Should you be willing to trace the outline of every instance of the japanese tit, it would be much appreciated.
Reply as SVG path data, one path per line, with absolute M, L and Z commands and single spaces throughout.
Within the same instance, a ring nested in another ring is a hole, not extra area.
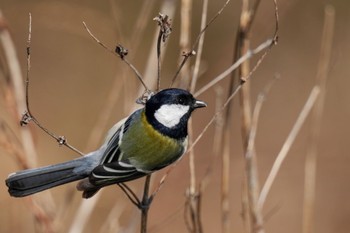
M 144 108 L 139 109 L 134 112 L 128 117 L 121 121 L 111 128 L 106 138 L 105 142 L 98 150 L 91 152 L 84 156 L 73 160 L 62 163 L 39 168 L 25 170 L 10 174 L 6 182 L 10 195 L 16 197 L 23 197 L 29 195 L 60 185 L 74 181 L 81 180 L 77 185 L 77 189 L 83 192 L 83 198 L 91 198 L 98 190 L 105 186 L 137 179 L 167 166 L 178 160 L 186 152 L 188 136 L 187 131 L 187 124 L 192 112 L 197 108 L 206 107 L 206 103 L 195 99 L 190 92 L 180 89 L 172 88 L 163 90 L 155 94 L 148 99 Z

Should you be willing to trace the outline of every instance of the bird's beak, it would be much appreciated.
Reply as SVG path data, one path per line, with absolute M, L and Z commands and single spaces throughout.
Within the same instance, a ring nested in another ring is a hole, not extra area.
M 200 108 L 205 107 L 208 105 L 204 102 L 199 100 L 196 100 L 193 106 L 195 108 Z

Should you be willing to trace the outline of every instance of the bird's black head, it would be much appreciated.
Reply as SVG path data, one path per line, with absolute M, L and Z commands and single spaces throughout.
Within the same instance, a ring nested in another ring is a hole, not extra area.
M 193 110 L 197 108 L 206 107 L 206 103 L 195 99 L 190 92 L 182 89 L 171 88 L 169 89 L 165 89 L 152 96 L 146 103 L 145 110 L 147 118 L 154 128 L 160 132 L 170 137 L 178 139 L 185 138 L 187 135 L 187 122 L 190 117 Z

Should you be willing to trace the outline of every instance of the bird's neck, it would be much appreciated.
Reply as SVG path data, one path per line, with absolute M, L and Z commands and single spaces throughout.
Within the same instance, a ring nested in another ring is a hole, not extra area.
M 187 122 L 189 117 L 189 113 L 185 115 L 180 119 L 179 123 L 174 126 L 170 128 L 165 126 L 156 119 L 154 115 L 154 112 L 149 112 L 144 109 L 144 110 L 143 114 L 146 119 L 147 122 L 156 130 L 162 134 L 169 137 L 179 140 L 184 140 L 187 136 Z

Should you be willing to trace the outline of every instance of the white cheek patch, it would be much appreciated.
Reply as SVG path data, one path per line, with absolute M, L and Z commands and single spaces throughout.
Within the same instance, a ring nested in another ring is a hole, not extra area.
M 163 125 L 169 128 L 171 128 L 175 126 L 179 123 L 181 118 L 189 111 L 189 106 L 182 105 L 178 104 L 171 104 L 169 105 L 164 105 L 159 108 L 155 113 L 154 115 L 157 121 L 161 123 Z

